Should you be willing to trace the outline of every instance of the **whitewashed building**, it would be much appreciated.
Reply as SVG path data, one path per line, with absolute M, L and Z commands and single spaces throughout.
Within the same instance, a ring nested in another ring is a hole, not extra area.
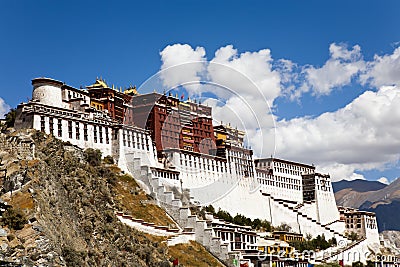
M 164 149 L 161 161 L 155 150 L 156 145 L 147 130 L 133 125 L 128 125 L 112 119 L 106 111 L 97 109 L 90 105 L 91 99 L 87 90 L 74 88 L 59 81 L 47 78 L 32 79 L 33 91 L 30 102 L 18 104 L 15 128 L 33 128 L 82 148 L 90 148 L 99 149 L 104 156 L 111 155 L 123 170 L 138 174 L 136 178 L 143 181 L 149 192 L 159 190 L 151 188 L 152 180 L 156 179 L 164 185 L 180 189 L 189 189 L 193 202 L 203 206 L 212 204 L 216 209 L 220 208 L 233 215 L 242 214 L 253 219 L 257 218 L 267 220 L 276 226 L 286 222 L 296 232 L 304 235 L 309 234 L 313 236 L 324 234 L 327 239 L 334 238 L 347 244 L 352 243 L 345 235 L 348 230 L 347 218 L 341 217 L 336 205 L 329 175 L 316 173 L 314 166 L 276 158 L 254 159 L 252 150 L 243 147 L 243 132 L 223 126 L 219 127 L 219 135 L 229 134 L 224 143 L 218 146 L 217 153 L 213 155 L 175 148 Z M 377 243 L 378 230 L 371 214 L 364 214 L 365 245 Z M 228 226 L 221 226 L 221 238 L 227 237 L 222 228 Z M 229 137 L 235 131 L 237 136 Z M 140 172 L 144 169 L 150 172 Z

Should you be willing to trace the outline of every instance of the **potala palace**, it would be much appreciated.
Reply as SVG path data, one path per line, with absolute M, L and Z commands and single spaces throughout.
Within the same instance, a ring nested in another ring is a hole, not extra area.
M 27 103 L 21 103 L 17 108 L 16 129 L 32 128 L 54 136 L 79 147 L 99 149 L 104 156 L 111 155 L 121 169 L 132 174 L 142 185 L 148 194 L 152 195 L 182 227 L 191 229 L 192 238 L 199 242 L 220 258 L 228 258 L 230 253 L 237 253 L 241 259 L 253 259 L 261 247 L 278 242 L 259 235 L 250 229 L 226 223 L 211 216 L 205 221 L 198 219 L 171 190 L 190 191 L 190 201 L 193 205 L 204 206 L 212 204 L 215 209 L 222 209 L 233 215 L 242 214 L 253 219 L 257 218 L 266 220 L 275 226 L 288 223 L 293 232 L 290 236 L 310 236 L 324 235 L 326 239 L 336 238 L 338 245 L 317 253 L 315 260 L 334 261 L 342 260 L 347 264 L 359 260 L 365 263 L 371 253 L 378 253 L 382 242 L 379 238 L 375 214 L 344 207 L 337 207 L 329 175 L 318 172 L 314 166 L 273 157 L 254 159 L 252 150 L 244 146 L 245 132 L 228 125 L 213 125 L 212 112 L 210 107 L 170 94 L 151 93 L 141 94 L 133 87 L 122 90 L 109 85 L 101 79 L 83 89 L 78 89 L 56 80 L 48 78 L 37 78 L 32 80 L 33 90 L 32 99 Z M 347 237 L 350 232 L 357 233 L 360 239 L 354 242 Z M 393 263 L 398 259 L 386 260 Z M 298 267 L 305 263 L 298 262 Z M 285 266 L 284 262 L 277 265 Z

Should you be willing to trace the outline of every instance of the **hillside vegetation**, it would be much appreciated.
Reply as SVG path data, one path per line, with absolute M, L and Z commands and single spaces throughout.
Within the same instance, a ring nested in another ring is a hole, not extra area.
M 16 185 L 24 184 L 20 190 L 3 194 L 1 199 L 10 205 L 5 205 L 7 210 L 3 215 L 0 231 L 0 264 L 23 264 L 27 266 L 97 266 L 171 266 L 171 259 L 178 257 L 177 248 L 169 249 L 163 239 L 144 234 L 121 223 L 115 215 L 115 211 L 122 211 L 142 219 L 162 225 L 174 225 L 173 221 L 141 190 L 132 177 L 122 173 L 115 165 L 105 164 L 94 155 L 75 147 L 68 143 L 64 143 L 54 138 L 35 131 L 27 131 L 0 136 L 4 146 L 0 146 L 0 156 L 7 173 L 8 180 L 13 182 L 3 181 L 3 188 L 12 188 Z M 6 149 L 6 140 L 14 138 L 28 138 L 32 139 L 35 145 L 35 157 L 23 155 L 16 149 Z M 200 262 L 214 260 L 203 248 L 202 256 L 196 259 Z M 187 251 L 187 255 L 193 254 Z

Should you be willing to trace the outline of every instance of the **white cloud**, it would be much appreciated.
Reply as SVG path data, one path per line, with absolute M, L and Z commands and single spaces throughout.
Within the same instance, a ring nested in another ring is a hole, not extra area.
M 367 91 L 345 107 L 334 112 L 325 113 L 315 118 L 306 117 L 293 119 L 288 121 L 282 120 L 277 122 L 276 137 L 277 155 L 281 157 L 320 165 L 326 172 L 338 172 L 332 174 L 334 179 L 351 179 L 357 177 L 353 174 L 355 170 L 366 170 L 376 168 L 384 168 L 387 163 L 394 162 L 399 159 L 400 143 L 400 130 L 397 126 L 400 122 L 400 87 L 382 87 L 377 92 Z
M 210 62 L 219 64 L 210 64 L 208 68 L 208 73 L 211 81 L 224 85 L 231 89 L 236 93 L 243 97 L 248 96 L 259 96 L 261 92 L 269 103 L 273 102 L 275 98 L 279 96 L 281 89 L 279 72 L 272 69 L 272 61 L 271 52 L 269 49 L 265 49 L 255 52 L 246 52 L 239 54 L 238 52 L 232 45 L 228 45 L 217 50 L 214 57 Z
M 325 173 L 330 175 L 333 181 L 336 181 L 344 179 L 348 180 L 352 180 L 359 179 L 365 180 L 365 177 L 361 174 L 355 172 L 356 168 L 354 165 L 337 163 L 329 163 L 325 164 L 323 163 L 317 165 L 317 172 Z
M 226 86 L 229 90 L 229 94 L 216 94 L 227 99 L 226 104 L 222 106 L 215 106 L 213 109 L 213 115 L 219 120 L 230 122 L 240 129 L 245 129 L 249 144 L 254 148 L 256 154 L 262 154 L 271 153 L 274 148 L 274 134 L 268 130 L 274 127 L 274 118 L 269 108 L 268 104 L 272 104 L 276 98 L 280 95 L 281 89 L 280 75 L 278 71 L 272 69 L 272 64 L 273 60 L 269 49 L 265 49 L 254 52 L 249 52 L 239 53 L 232 45 L 228 45 L 217 50 L 214 57 L 208 67 L 208 74 L 211 81 Z M 264 139 L 264 143 L 259 141 Z
M 382 183 L 388 185 L 390 184 L 389 180 L 385 177 L 382 177 L 377 180 L 377 181 Z
M 364 85 L 368 83 L 373 86 L 378 87 L 386 85 L 400 85 L 400 47 L 395 49 L 393 53 L 381 56 L 375 55 L 373 61 L 368 62 L 366 70 L 360 77 L 360 82 Z
M 170 88 L 183 84 L 191 83 L 195 83 L 195 85 L 187 86 L 188 90 L 198 90 L 198 82 L 201 81 L 201 74 L 205 69 L 205 49 L 202 47 L 196 47 L 194 50 L 190 45 L 184 44 L 175 44 L 165 47 L 160 53 L 162 62 L 160 76 L 164 85 Z
M 0 117 L 1 119 L 5 117 L 3 116 L 10 110 L 10 106 L 7 104 L 5 102 L 1 97 L 0 99 Z
M 229 122 L 240 129 L 245 129 L 249 143 L 255 151 L 255 155 L 268 156 L 273 152 L 276 144 L 276 156 L 309 164 L 314 163 L 321 172 L 330 173 L 333 180 L 344 179 L 365 179 L 358 171 L 374 169 L 384 169 L 388 164 L 396 162 L 400 157 L 400 111 L 400 86 L 382 86 L 376 91 L 366 91 L 345 107 L 333 112 L 324 113 L 317 117 L 304 117 L 278 121 L 274 129 L 274 115 L 270 113 L 267 103 L 273 105 L 276 97 L 283 96 L 298 100 L 305 93 L 310 92 L 315 96 L 328 95 L 336 88 L 340 88 L 354 82 L 376 86 L 387 84 L 397 84 L 400 80 L 399 68 L 400 48 L 396 49 L 391 55 L 375 56 L 373 61 L 367 62 L 363 59 L 360 46 L 356 45 L 350 48 L 345 45 L 332 43 L 329 48 L 330 58 L 320 67 L 299 65 L 287 59 L 273 60 L 270 49 L 240 53 L 231 45 L 219 48 L 211 61 L 206 61 L 206 50 L 201 47 L 193 48 L 188 45 L 177 44 L 168 46 L 161 52 L 162 70 L 168 70 L 161 75 L 164 85 L 171 87 L 190 81 L 206 81 L 212 84 L 186 87 L 194 95 L 200 89 L 213 93 L 216 97 L 204 102 L 213 107 L 213 116 L 218 121 Z M 197 61 L 181 68 L 169 68 L 178 64 Z
M 352 175 L 346 180 L 366 180 L 364 176 L 361 174 L 353 172 Z
M 312 91 L 314 95 L 329 95 L 334 88 L 338 88 L 350 84 L 354 76 L 364 69 L 365 63 L 362 59 L 360 47 L 357 45 L 353 46 L 352 50 L 347 49 L 346 45 L 338 45 L 334 43 L 329 46 L 330 57 L 320 69 L 313 66 L 305 66 L 303 70 L 305 74 L 305 83 L 300 89 L 304 91 Z

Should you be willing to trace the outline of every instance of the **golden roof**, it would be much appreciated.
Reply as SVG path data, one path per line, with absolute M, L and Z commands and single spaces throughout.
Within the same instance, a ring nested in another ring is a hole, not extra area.
M 137 92 L 136 86 L 130 86 L 129 88 L 124 90 L 124 94 L 133 95 L 139 95 L 138 90 Z
M 109 88 L 109 87 L 106 82 L 106 81 L 101 78 L 96 78 L 96 82 L 93 84 L 89 86 L 86 87 L 88 88 Z

